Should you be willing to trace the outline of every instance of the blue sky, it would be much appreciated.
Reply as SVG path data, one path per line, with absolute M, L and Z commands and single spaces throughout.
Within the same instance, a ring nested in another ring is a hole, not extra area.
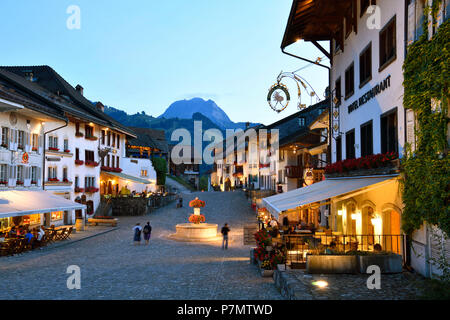
M 233 121 L 250 121 L 268 124 L 296 111 L 296 98 L 283 113 L 278 114 L 271 110 L 266 101 L 267 92 L 281 70 L 293 71 L 302 67 L 307 63 L 283 54 L 280 47 L 292 1 L 288 0 L 174 0 L 168 1 L 146 0 L 114 1 L 98 0 L 0 0 L 0 36 L 3 40 L 0 61 L 2 65 L 50 65 L 73 85 L 82 84 L 87 98 L 133 113 L 141 111 L 158 117 L 173 101 L 195 97 L 214 100 L 229 116 Z M 327 85 L 327 69 L 311 66 L 298 73 L 308 80 L 321 97 Z M 65 12 L 70 5 L 78 5 L 81 11 L 81 30 L 70 30 L 65 26 L 70 14 Z M 314 59 L 324 55 L 307 43 L 297 43 L 289 47 L 288 51 Z M 291 95 L 295 95 L 294 83 L 287 80 Z M 310 104 L 310 98 L 304 98 L 303 103 Z

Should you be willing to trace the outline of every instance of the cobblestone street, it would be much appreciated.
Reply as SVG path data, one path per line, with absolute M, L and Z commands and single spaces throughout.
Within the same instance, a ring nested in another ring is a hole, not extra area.
M 270 278 L 263 278 L 259 275 L 255 266 L 249 264 L 249 246 L 242 245 L 243 225 L 254 221 L 254 214 L 242 192 L 213 193 L 192 193 L 184 194 L 184 208 L 175 209 L 175 202 L 153 212 L 147 217 L 120 217 L 118 230 L 113 231 L 75 243 L 56 248 L 49 248 L 26 253 L 19 256 L 0 258 L 0 299 L 282 299 Z M 166 238 L 174 232 L 176 223 L 185 223 L 192 210 L 187 203 L 197 196 L 206 202 L 206 207 L 201 210 L 209 223 L 217 223 L 220 227 L 226 222 L 230 224 L 231 229 L 229 250 L 223 251 L 220 247 L 221 243 L 199 244 L 176 242 Z M 137 221 L 144 225 L 150 219 L 153 229 L 150 246 L 132 246 L 132 228 Z M 66 286 L 67 277 L 66 270 L 69 265 L 78 265 L 81 269 L 81 290 L 69 290 Z

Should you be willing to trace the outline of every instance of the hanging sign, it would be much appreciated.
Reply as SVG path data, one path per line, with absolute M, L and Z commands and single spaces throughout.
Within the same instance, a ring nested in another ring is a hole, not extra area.
M 24 154 L 23 152 L 22 159 L 22 163 L 27 164 L 29 160 L 29 156 L 27 152 L 25 152 Z
M 270 88 L 267 97 L 267 101 L 270 107 L 275 111 L 279 113 L 280 112 L 284 110 L 288 105 L 290 101 L 290 95 L 287 88 L 284 84 L 281 83 L 277 83 Z

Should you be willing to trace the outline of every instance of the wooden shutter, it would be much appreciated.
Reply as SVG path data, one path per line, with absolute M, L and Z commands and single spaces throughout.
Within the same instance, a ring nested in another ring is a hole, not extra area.
M 37 173 L 36 172 L 37 183 L 38 185 L 42 185 L 41 184 L 42 179 L 41 170 L 42 172 L 41 167 L 37 167 L 37 171 L 36 169 Z
M 38 154 L 42 154 L 43 150 L 42 151 L 43 147 L 43 136 L 39 135 L 38 138 Z

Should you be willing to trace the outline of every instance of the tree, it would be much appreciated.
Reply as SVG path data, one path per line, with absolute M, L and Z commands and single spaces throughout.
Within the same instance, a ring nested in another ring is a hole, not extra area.
M 167 170 L 167 163 L 165 159 L 159 157 L 155 157 L 151 159 L 152 163 L 157 175 L 157 185 L 165 185 Z

